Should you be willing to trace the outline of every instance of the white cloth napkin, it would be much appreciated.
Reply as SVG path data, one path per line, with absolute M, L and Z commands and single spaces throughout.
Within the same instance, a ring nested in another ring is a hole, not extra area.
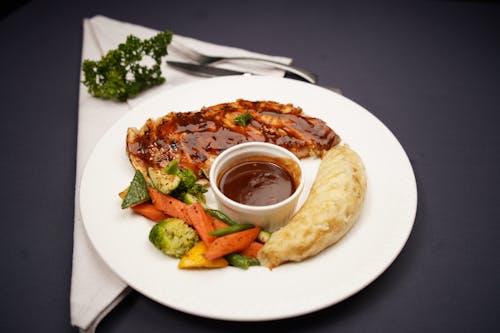
M 127 284 L 111 271 L 92 246 L 85 232 L 79 206 L 79 196 L 80 182 L 85 164 L 95 145 L 108 128 L 131 109 L 135 105 L 154 95 L 179 85 L 204 78 L 189 75 L 168 67 L 164 61 L 162 65 L 162 71 L 167 80 L 163 85 L 153 88 L 130 100 L 126 103 L 122 103 L 100 100 L 89 95 L 85 86 L 80 85 L 78 127 L 77 160 L 75 195 L 74 237 L 73 260 L 70 301 L 72 325 L 85 329 L 101 319 L 120 302 L 130 289 Z M 157 31 L 145 27 L 118 21 L 102 16 L 96 16 L 83 21 L 83 36 L 82 59 L 88 59 L 97 60 L 109 50 L 116 48 L 118 44 L 124 42 L 127 36 L 132 34 L 142 39 L 152 37 Z M 287 64 L 291 63 L 291 58 L 268 56 L 254 53 L 244 50 L 231 47 L 217 45 L 178 35 L 173 30 L 175 42 L 186 45 L 206 53 L 216 55 L 255 56 L 264 57 Z M 244 68 L 263 75 L 283 76 L 283 71 L 257 65 L 253 68 Z M 170 54 L 165 58 L 175 60 L 186 60 L 174 54 Z

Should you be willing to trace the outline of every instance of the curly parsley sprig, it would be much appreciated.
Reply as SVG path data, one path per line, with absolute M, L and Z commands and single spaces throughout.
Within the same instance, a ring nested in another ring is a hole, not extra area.
M 161 84 L 166 81 L 161 72 L 160 65 L 162 57 L 167 55 L 167 47 L 170 43 L 172 39 L 172 34 L 169 30 L 159 33 L 150 39 L 142 40 L 135 36 L 129 35 L 124 43 L 120 44 L 117 49 L 111 50 L 98 61 L 84 60 L 82 65 L 82 69 L 84 76 L 82 83 L 88 88 L 88 92 L 94 96 L 99 98 L 115 100 L 123 102 L 137 95 L 144 90 L 156 85 Z M 147 58 L 153 59 L 154 63 L 147 65 Z

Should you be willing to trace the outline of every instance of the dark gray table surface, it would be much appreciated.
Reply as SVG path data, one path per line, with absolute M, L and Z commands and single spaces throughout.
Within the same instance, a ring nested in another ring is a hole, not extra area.
M 175 1 L 9 1 L 0 18 L 0 38 L 1 166 L 0 254 L 2 261 L 0 279 L 0 332 L 77 332 L 70 324 L 69 299 L 72 257 L 75 168 L 79 79 L 83 18 L 98 14 L 209 41 L 293 58 L 295 64 L 318 73 L 321 85 L 340 87 L 346 96 L 363 106 L 386 124 L 405 148 L 416 174 L 419 198 L 417 215 L 412 233 L 404 249 L 387 271 L 362 291 L 336 305 L 298 318 L 262 323 L 234 323 L 200 318 L 171 310 L 133 291 L 101 324 L 97 332 L 253 332 L 263 329 L 293 332 L 489 332 L 500 331 L 500 265 L 498 260 L 500 232 L 500 132 L 500 6 L 497 2 L 451 1 L 361 2 L 355 1 Z

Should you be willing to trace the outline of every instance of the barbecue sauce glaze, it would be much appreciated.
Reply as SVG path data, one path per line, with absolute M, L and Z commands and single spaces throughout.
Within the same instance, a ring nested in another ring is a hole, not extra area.
M 171 160 L 178 159 L 180 166 L 189 168 L 201 176 L 205 170 L 209 170 L 211 163 L 220 152 L 237 144 L 252 141 L 273 143 L 283 147 L 294 153 L 299 158 L 320 155 L 340 142 L 339 136 L 320 119 L 304 116 L 300 108 L 273 102 L 253 102 L 239 99 L 236 103 L 226 103 L 204 108 L 198 112 L 185 112 L 171 113 L 161 119 L 154 121 L 150 119 L 142 129 L 143 133 L 127 140 L 127 152 L 149 165 L 156 167 L 165 167 Z M 233 119 L 243 113 L 249 113 L 253 119 L 245 126 L 236 125 Z

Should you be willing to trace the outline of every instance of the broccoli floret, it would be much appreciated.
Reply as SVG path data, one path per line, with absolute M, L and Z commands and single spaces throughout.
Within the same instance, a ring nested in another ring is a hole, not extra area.
M 193 229 L 182 220 L 174 218 L 168 218 L 154 225 L 150 232 L 149 237 L 150 242 L 157 248 L 166 254 L 177 258 L 181 257 L 198 242 L 199 238 L 194 229 Z
M 195 183 L 197 179 L 197 178 L 193 171 L 189 169 L 184 169 L 180 171 L 179 170 L 178 174 L 181 179 L 181 182 L 185 187 L 187 189 L 191 188 Z
M 197 182 L 197 177 L 195 173 L 191 170 L 187 168 L 181 170 L 178 166 L 178 160 L 172 160 L 166 167 L 164 170 L 165 173 L 178 176 L 180 179 L 180 183 L 175 190 L 172 191 L 171 195 L 183 201 L 186 195 L 191 195 L 198 200 L 196 201 L 205 202 L 204 194 L 208 190 L 202 185 Z

